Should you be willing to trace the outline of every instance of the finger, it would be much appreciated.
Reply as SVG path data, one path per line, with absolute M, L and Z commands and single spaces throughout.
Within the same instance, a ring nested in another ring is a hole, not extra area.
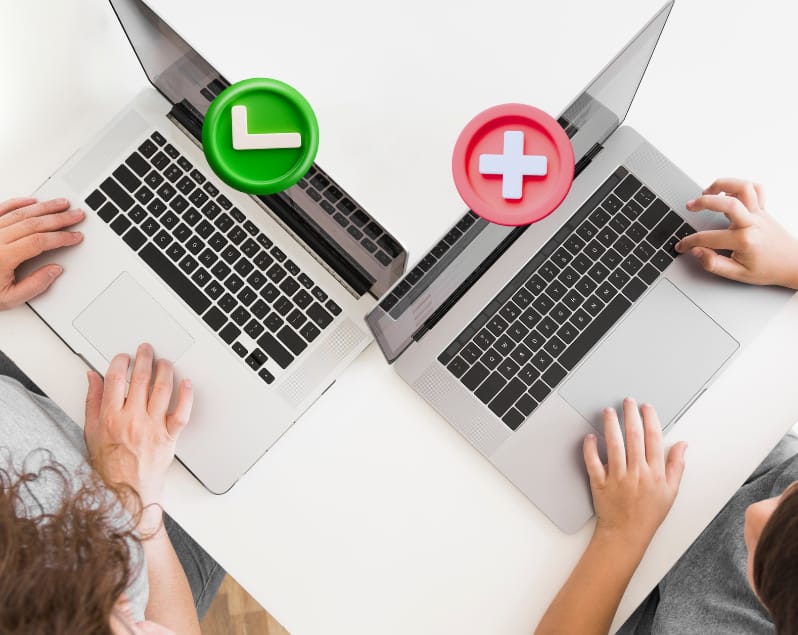
M 705 210 L 720 212 L 727 216 L 729 220 L 734 227 L 745 227 L 752 224 L 751 214 L 741 201 L 734 197 L 729 196 L 711 195 L 703 195 L 695 199 L 687 202 L 687 209 L 694 212 Z
M 99 374 L 93 371 L 87 372 L 88 388 L 85 407 L 85 431 L 88 435 L 99 422 L 100 418 L 100 412 L 103 395 L 103 381 Z
M 127 380 L 127 375 L 130 363 L 130 357 L 126 354 L 119 354 L 112 359 L 104 378 L 103 402 L 102 409 L 106 411 L 118 411 L 122 409 L 125 401 L 125 392 Z
M 5 290 L 1 304 L 5 308 L 12 308 L 20 305 L 30 300 L 46 291 L 55 280 L 63 271 L 62 267 L 52 264 L 41 267 Z
M 144 343 L 138 347 L 136 353 L 128 391 L 127 403 L 131 404 L 133 407 L 146 409 L 152 377 L 153 363 L 153 350 L 150 344 Z
M 649 404 L 643 404 L 640 408 L 643 424 L 645 443 L 645 457 L 649 466 L 658 473 L 663 474 L 665 458 L 664 456 L 662 432 L 661 424 L 657 413 L 654 407 Z
M 677 252 L 681 253 L 689 251 L 692 247 L 705 247 L 713 249 L 726 249 L 731 250 L 740 249 L 736 231 L 726 229 L 724 230 L 708 230 L 691 234 L 682 239 L 675 247 Z
M 616 411 L 612 408 L 606 408 L 604 411 L 604 430 L 607 449 L 608 461 L 608 471 L 611 476 L 620 476 L 626 473 L 626 454 L 620 426 Z
M 80 208 L 56 213 L 27 217 L 22 217 L 17 221 L 0 228 L 0 243 L 10 243 L 24 237 L 39 233 L 54 232 L 74 225 L 85 219 L 85 213 Z M 17 214 L 24 214 L 26 209 L 32 208 L 26 208 L 0 218 L 0 223 L 4 220 L 12 217 Z
M 697 259 L 705 270 L 716 275 L 738 281 L 747 282 L 750 280 L 750 273 L 742 264 L 731 258 L 722 255 L 710 249 L 706 249 L 701 247 L 695 247 L 690 250 L 690 254 Z
M 65 211 L 69 208 L 69 202 L 64 198 L 41 202 L 38 202 L 34 199 L 18 199 L 29 201 L 28 205 L 21 205 L 9 210 L 4 214 L 0 214 L 0 228 L 6 227 L 26 219 L 51 214 L 61 213 Z
M 764 211 L 766 203 L 766 196 L 764 186 L 758 183 L 754 183 L 753 186 L 755 190 L 757 196 L 759 208 Z
M 703 194 L 708 195 L 716 195 L 721 193 L 725 193 L 739 199 L 747 209 L 753 212 L 758 211 L 760 206 L 757 194 L 753 183 L 746 180 L 735 178 L 719 178 L 704 190 Z
M 83 234 L 79 232 L 60 231 L 30 235 L 16 241 L 8 245 L 8 254 L 11 266 L 15 268 L 20 264 L 37 256 L 47 251 L 70 246 L 80 243 L 83 238 Z
M 603 484 L 606 476 L 606 470 L 599 456 L 596 435 L 590 434 L 585 437 L 583 444 L 583 457 L 590 481 L 592 487 Z
M 642 423 L 636 401 L 630 397 L 626 397 L 623 402 L 624 418 L 624 423 L 626 442 L 627 466 L 637 468 L 642 467 L 645 463 L 645 447 Z
M 687 442 L 680 442 L 671 447 L 669 452 L 667 462 L 665 466 L 665 472 L 666 480 L 676 493 L 677 492 L 682 479 L 685 467 L 685 454 L 687 447 Z
M 156 372 L 147 408 L 150 416 L 161 418 L 166 416 L 170 401 L 173 389 L 173 382 L 174 372 L 171 364 L 166 360 L 161 359 L 156 362 Z
M 176 441 L 182 431 L 188 423 L 190 417 L 193 404 L 193 390 L 191 382 L 185 378 L 180 384 L 178 390 L 178 399 L 173 413 L 168 416 L 166 420 L 167 433 L 172 440 Z
M 36 199 L 31 197 L 17 197 L 1 202 L 0 203 L 0 216 L 2 216 L 17 209 L 31 205 L 36 203 Z

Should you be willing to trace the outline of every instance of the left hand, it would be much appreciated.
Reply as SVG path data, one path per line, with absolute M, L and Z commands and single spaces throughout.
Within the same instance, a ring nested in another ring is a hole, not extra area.
M 190 418 L 193 396 L 190 381 L 184 380 L 180 383 L 177 403 L 173 412 L 168 413 L 173 387 L 174 370 L 167 360 L 158 360 L 155 364 L 155 374 L 153 378 L 153 348 L 148 344 L 142 344 L 137 350 L 128 391 L 125 395 L 130 358 L 126 355 L 118 355 L 112 360 L 104 380 L 96 372 L 90 372 L 86 409 L 85 439 L 92 465 L 109 484 L 125 484 L 136 490 L 144 506 L 162 504 L 166 473 L 173 460 L 177 439 Z
M 684 454 L 687 444 L 681 441 L 671 448 L 666 462 L 660 423 L 655 409 L 646 403 L 642 405 L 639 413 L 636 401 L 627 397 L 623 404 L 626 441 L 625 445 L 615 409 L 607 408 L 604 413 L 604 427 L 609 465 L 604 466 L 599 458 L 596 435 L 590 435 L 585 439 L 583 450 L 597 517 L 596 532 L 620 538 L 629 544 L 645 548 L 666 516 L 676 497 L 684 469 Z
M 57 199 L 39 202 L 32 198 L 18 198 L 0 202 L 0 310 L 12 308 L 30 300 L 45 291 L 62 272 L 62 268 L 54 263 L 41 267 L 24 278 L 17 279 L 16 270 L 23 263 L 47 251 L 77 244 L 82 241 L 83 233 L 64 230 L 84 220 L 85 214 L 81 209 L 71 209 L 67 199 Z

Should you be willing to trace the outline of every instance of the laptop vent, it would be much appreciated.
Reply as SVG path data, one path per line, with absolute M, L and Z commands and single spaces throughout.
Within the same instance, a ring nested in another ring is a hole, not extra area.
M 330 376 L 339 364 L 355 350 L 362 350 L 369 339 L 362 330 L 358 329 L 350 319 L 346 319 L 338 327 L 316 350 L 311 353 L 279 387 L 277 392 L 291 407 L 296 408 L 302 404 L 307 397 L 319 389 L 321 383 L 328 379 L 333 380 Z
M 442 367 L 436 361 L 413 385 L 414 389 L 424 398 L 455 428 L 479 450 L 488 457 L 510 436 L 511 431 L 470 394 L 466 394 L 464 388 Z

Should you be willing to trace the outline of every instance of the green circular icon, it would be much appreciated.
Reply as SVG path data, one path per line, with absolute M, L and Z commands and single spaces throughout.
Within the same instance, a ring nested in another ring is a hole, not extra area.
M 220 93 L 210 105 L 204 121 L 202 135 L 204 153 L 214 172 L 226 183 L 236 189 L 250 194 L 265 195 L 282 191 L 297 183 L 309 170 L 317 154 L 319 137 L 318 124 L 310 104 L 297 90 L 278 80 L 263 78 L 252 78 L 233 84 Z

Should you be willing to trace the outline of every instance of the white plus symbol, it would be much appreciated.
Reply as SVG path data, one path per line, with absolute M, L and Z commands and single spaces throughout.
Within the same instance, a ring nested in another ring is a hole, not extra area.
M 545 176 L 547 172 L 547 157 L 538 155 L 524 155 L 523 151 L 524 141 L 524 133 L 520 131 L 505 131 L 503 154 L 482 154 L 479 158 L 479 173 L 486 175 L 502 175 L 502 195 L 504 199 L 522 199 L 523 176 Z

